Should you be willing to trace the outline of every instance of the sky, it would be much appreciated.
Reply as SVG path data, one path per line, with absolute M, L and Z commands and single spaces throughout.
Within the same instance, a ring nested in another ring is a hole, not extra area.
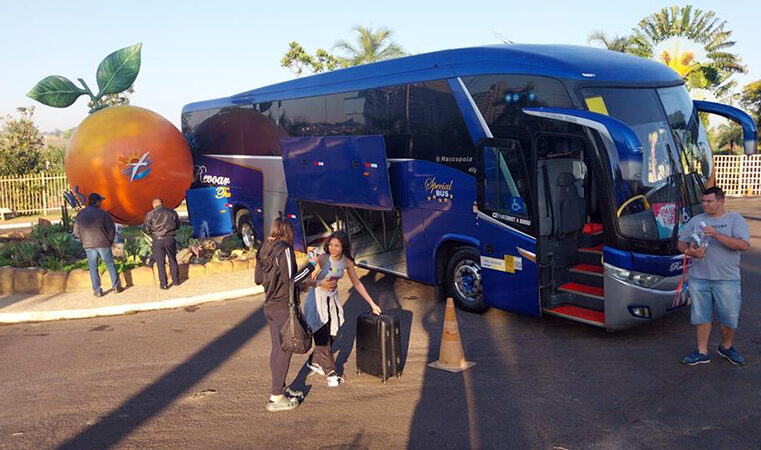
M 37 103 L 24 95 L 40 80 L 53 73 L 73 80 L 83 77 L 89 86 L 96 87 L 95 71 L 102 58 L 116 50 L 142 41 L 142 63 L 130 104 L 154 110 L 178 126 L 183 105 L 191 102 L 223 97 L 294 78 L 292 71 L 279 65 L 290 41 L 299 41 L 310 54 L 320 47 L 331 50 L 338 39 L 354 40 L 356 34 L 350 31 L 355 25 L 391 28 L 394 40 L 409 53 L 416 54 L 445 49 L 502 43 L 497 35 L 518 43 L 538 43 L 588 45 L 587 36 L 600 29 L 610 36 L 628 34 L 639 20 L 673 3 L 645 0 L 623 2 L 583 0 L 574 8 L 569 1 L 475 1 L 469 2 L 389 0 L 363 3 L 343 1 L 196 1 L 106 2 L 100 1 L 0 0 L 0 117 L 16 113 L 16 107 L 35 105 L 35 122 L 42 131 L 73 128 L 87 116 L 87 98 L 83 95 L 75 104 L 62 110 Z M 730 2 L 692 1 L 693 7 L 715 11 L 726 23 L 737 43 L 731 50 L 740 55 L 749 72 L 736 78 L 741 86 L 761 78 L 761 24 L 761 2 L 743 0 Z

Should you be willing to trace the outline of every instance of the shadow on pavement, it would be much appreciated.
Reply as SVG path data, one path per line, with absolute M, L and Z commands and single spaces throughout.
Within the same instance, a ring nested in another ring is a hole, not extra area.
M 737 348 L 749 359 L 746 367 L 733 366 L 714 353 L 720 339 L 717 328 L 712 331 L 710 348 L 714 360 L 709 364 L 693 367 L 680 364 L 680 359 L 695 346 L 695 335 L 688 308 L 636 328 L 611 333 L 601 329 L 553 317 L 538 319 L 492 310 L 480 316 L 457 310 L 459 327 L 467 359 L 478 365 L 458 375 L 424 367 L 423 382 L 409 430 L 408 448 L 671 448 L 755 448 L 761 440 L 758 378 L 761 373 L 758 350 L 761 337 L 761 302 L 756 302 L 753 293 L 761 289 L 761 279 L 749 271 L 761 266 L 761 252 L 752 248 L 743 258 L 743 303 L 737 337 Z M 428 338 L 428 362 L 438 359 L 444 304 L 430 304 L 423 314 L 422 327 Z
M 227 332 L 217 338 L 180 365 L 122 404 L 98 422 L 90 426 L 58 447 L 63 449 L 104 448 L 113 446 L 133 431 L 168 407 L 185 392 L 220 366 L 231 356 L 238 351 L 255 335 L 267 326 L 263 308 L 259 308 Z

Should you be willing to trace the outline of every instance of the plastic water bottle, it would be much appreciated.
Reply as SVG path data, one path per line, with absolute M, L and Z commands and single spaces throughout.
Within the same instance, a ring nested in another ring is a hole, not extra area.
M 698 224 L 698 228 L 693 232 L 692 236 L 693 240 L 698 247 L 704 250 L 708 245 L 710 238 L 706 236 L 704 230 L 707 227 L 706 222 L 702 221 Z

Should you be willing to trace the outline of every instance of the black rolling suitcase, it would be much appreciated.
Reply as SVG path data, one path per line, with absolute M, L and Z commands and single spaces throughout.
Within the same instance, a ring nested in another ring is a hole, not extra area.
M 365 373 L 380 377 L 383 382 L 393 376 L 400 377 L 402 368 L 401 363 L 401 342 L 399 318 L 387 315 L 376 315 L 369 313 L 363 313 L 357 318 L 356 347 L 356 362 L 358 374 Z

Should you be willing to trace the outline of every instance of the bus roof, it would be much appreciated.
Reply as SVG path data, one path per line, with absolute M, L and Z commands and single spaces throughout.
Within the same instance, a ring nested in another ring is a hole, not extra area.
M 627 85 L 673 85 L 683 82 L 678 74 L 663 64 L 649 59 L 592 47 L 564 45 L 505 44 L 500 45 L 444 50 L 342 69 L 284 82 L 252 90 L 224 98 L 187 104 L 183 112 L 230 106 L 329 94 L 406 83 L 473 75 L 497 73 L 539 75 L 563 79 L 617 83 Z

